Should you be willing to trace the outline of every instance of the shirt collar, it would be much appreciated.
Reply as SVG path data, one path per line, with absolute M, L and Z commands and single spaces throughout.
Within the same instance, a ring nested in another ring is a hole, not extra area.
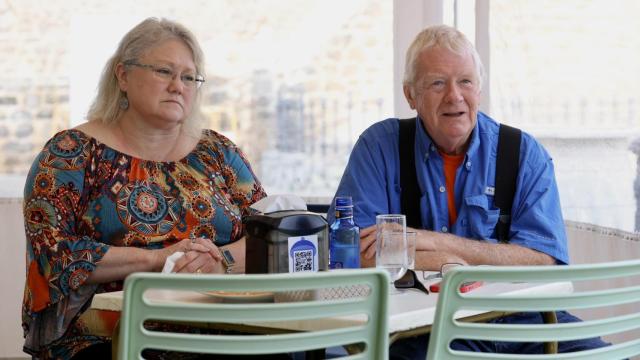
M 418 114 L 416 118 L 417 123 L 416 128 L 416 146 L 419 154 L 422 154 L 426 160 L 432 155 L 437 152 L 436 146 L 424 127 L 422 120 Z M 480 117 L 485 115 L 480 112 L 478 112 L 475 126 L 471 134 L 471 140 L 465 156 L 465 162 L 469 159 L 473 157 L 478 150 L 480 141 L 479 132 Z

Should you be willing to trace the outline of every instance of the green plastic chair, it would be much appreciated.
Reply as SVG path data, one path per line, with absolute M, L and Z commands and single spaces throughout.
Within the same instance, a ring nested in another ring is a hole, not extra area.
M 438 301 L 427 353 L 427 360 L 472 359 L 579 359 L 608 360 L 621 359 L 640 354 L 640 339 L 634 339 L 598 349 L 571 353 L 534 355 L 516 354 L 493 354 L 458 351 L 451 349 L 448 344 L 455 339 L 488 340 L 522 342 L 554 342 L 590 338 L 640 329 L 640 286 L 635 285 L 563 294 L 528 294 L 498 295 L 472 291 L 463 294 L 458 291 L 459 285 L 466 281 L 477 280 L 487 282 L 542 282 L 610 280 L 640 275 L 640 260 L 620 262 L 558 266 L 523 266 L 513 267 L 481 266 L 477 267 L 461 266 L 445 274 Z M 556 324 L 552 323 L 529 325 L 462 322 L 454 319 L 454 314 L 461 310 L 472 310 L 519 312 L 528 311 L 543 312 L 616 306 L 634 303 L 634 312 L 623 315 L 575 323 Z
M 349 359 L 386 359 L 388 352 L 388 312 L 389 280 L 387 273 L 379 269 L 359 269 L 326 272 L 294 274 L 207 275 L 144 273 L 135 273 L 126 278 L 124 289 L 124 296 L 118 343 L 118 359 L 142 359 L 141 352 L 145 349 L 214 354 L 269 354 L 308 351 L 357 344 L 363 352 L 342 358 Z M 367 321 L 350 321 L 349 326 L 315 331 L 262 334 L 225 334 L 211 335 L 153 331 L 142 326 L 146 321 L 218 324 L 253 324 L 268 321 L 308 321 L 315 319 L 345 316 Z M 174 303 L 151 301 L 142 295 L 149 289 L 160 289 L 185 291 L 270 292 L 288 296 L 290 300 L 301 294 L 332 294 L 331 290 L 346 291 L 359 288 L 366 296 L 349 297 L 337 296 L 332 299 L 322 296 L 303 296 L 309 301 L 232 303 L 212 301 L 208 303 Z

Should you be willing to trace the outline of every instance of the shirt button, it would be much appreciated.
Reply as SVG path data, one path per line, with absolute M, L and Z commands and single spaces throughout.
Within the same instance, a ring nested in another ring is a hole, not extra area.
M 444 193 L 446 189 L 445 188 L 444 186 L 440 186 L 439 189 L 440 192 L 443 193 Z
M 465 166 L 468 171 L 471 167 L 471 162 L 469 161 L 467 162 L 466 162 Z
M 442 226 L 441 231 L 444 233 L 448 232 L 448 228 L 446 226 Z

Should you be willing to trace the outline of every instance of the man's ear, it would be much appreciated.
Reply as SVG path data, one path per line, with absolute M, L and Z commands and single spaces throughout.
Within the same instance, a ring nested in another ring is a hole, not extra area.
M 403 85 L 403 90 L 405 97 L 406 98 L 411 109 L 414 110 L 416 109 L 415 103 L 415 99 L 413 95 L 414 95 L 412 89 L 409 85 Z
M 118 63 L 116 66 L 115 70 L 115 74 L 118 82 L 119 87 L 122 92 L 127 92 L 128 84 L 127 77 L 128 73 L 126 71 L 125 65 L 122 63 Z

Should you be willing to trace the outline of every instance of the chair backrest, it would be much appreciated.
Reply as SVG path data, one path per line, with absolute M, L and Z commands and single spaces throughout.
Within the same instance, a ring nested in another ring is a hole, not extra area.
M 388 351 L 388 307 L 389 277 L 382 269 L 357 269 L 326 272 L 293 274 L 211 275 L 199 275 L 144 273 L 131 274 L 125 281 L 123 305 L 120 324 L 118 355 L 120 359 L 141 359 L 142 350 L 147 349 L 214 354 L 268 354 L 304 351 L 344 345 L 359 344 L 364 351 L 348 359 L 386 359 Z M 252 324 L 289 321 L 309 323 L 330 318 L 344 320 L 339 325 L 299 332 L 263 334 L 191 334 L 166 331 L 154 331 L 144 326 L 146 321 L 169 322 L 185 322 L 195 324 Z M 194 303 L 153 301 L 144 295 L 148 289 L 164 289 L 161 291 L 194 291 L 215 294 L 275 294 L 276 301 L 256 302 L 221 302 L 212 295 L 210 303 Z M 347 293 L 354 289 L 360 290 L 359 294 L 340 295 L 340 291 Z
M 428 348 L 427 360 L 470 359 L 564 359 L 621 359 L 640 354 L 640 339 L 634 339 L 602 348 L 571 353 L 538 355 L 510 354 L 487 354 L 455 351 L 448 346 L 455 339 L 486 340 L 520 342 L 542 342 L 565 341 L 590 338 L 640 329 L 640 286 L 632 284 L 624 287 L 612 288 L 604 286 L 600 289 L 568 294 L 487 294 L 488 291 L 459 293 L 459 285 L 467 281 L 482 281 L 486 283 L 507 282 L 526 282 L 595 281 L 604 283 L 615 278 L 636 276 L 640 275 L 640 260 L 618 262 L 561 266 L 511 266 L 507 267 L 487 266 L 455 268 L 446 274 L 442 284 Z M 564 310 L 597 308 L 628 304 L 632 310 L 622 315 L 574 323 L 525 325 L 463 322 L 455 319 L 456 312 L 469 309 L 487 311 L 526 312 L 548 312 Z

